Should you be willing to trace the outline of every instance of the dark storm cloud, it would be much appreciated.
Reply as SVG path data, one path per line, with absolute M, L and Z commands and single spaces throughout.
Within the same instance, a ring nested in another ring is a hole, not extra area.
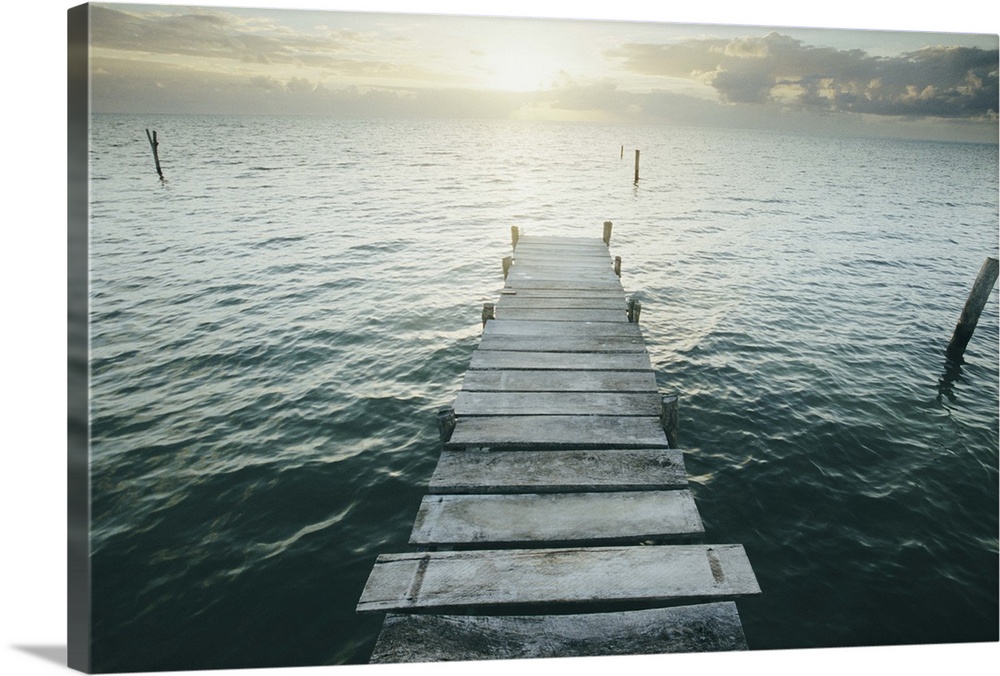
M 775 32 L 762 37 L 751 37 L 732 40 L 712 39 L 691 40 L 675 44 L 628 44 L 606 54 L 622 61 L 625 68 L 637 74 L 682 78 L 704 82 L 715 89 L 724 103 L 776 103 L 808 110 L 839 111 L 895 116 L 996 119 L 998 91 L 998 50 L 961 47 L 931 47 L 893 57 L 874 57 L 861 50 L 840 50 L 806 45 L 801 41 Z

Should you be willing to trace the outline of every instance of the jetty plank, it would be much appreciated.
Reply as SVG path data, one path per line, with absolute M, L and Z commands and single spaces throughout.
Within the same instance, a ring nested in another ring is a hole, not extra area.
M 570 416 L 551 415 L 547 416 L 476 416 L 459 418 L 445 448 L 488 447 L 539 447 L 571 449 L 618 448 L 670 448 L 658 417 Z
M 456 397 L 454 408 L 456 416 L 486 416 L 509 415 L 534 416 L 564 415 L 587 416 L 658 416 L 662 409 L 661 396 L 655 393 L 641 392 L 504 392 L 460 391 Z
M 587 290 L 575 289 L 529 288 L 515 288 L 505 287 L 500 290 L 500 302 L 514 298 L 551 298 L 596 300 L 607 300 L 624 301 L 624 290 L 614 288 L 592 289 Z
M 648 353 L 644 351 L 615 353 L 609 352 L 590 353 L 584 352 L 570 353 L 527 351 L 511 351 L 491 350 L 480 348 L 473 352 L 470 362 L 470 370 L 511 369 L 538 370 L 551 371 L 556 370 L 599 371 L 645 371 L 652 368 Z
M 442 452 L 429 483 L 429 492 L 437 494 L 600 491 L 646 490 L 667 490 L 687 487 L 688 483 L 681 451 L 674 449 L 597 449 L 599 450 L 493 451 L 486 452 L 446 450 Z
M 732 600 L 698 605 L 591 614 L 480 616 L 425 614 L 387 614 L 371 659 L 371 663 L 405 663 L 499 659 L 637 655 L 692 652 L 742 651 L 748 647 L 736 605 Z
M 527 276 L 520 277 L 511 273 L 506 280 L 506 286 L 518 289 L 527 289 L 576 290 L 598 291 L 602 290 L 623 293 L 623 289 L 616 277 L 614 281 L 608 280 L 589 280 L 585 279 L 577 281 L 571 280 L 539 279 L 532 279 Z
M 580 320 L 571 322 L 544 320 L 531 320 L 511 321 L 496 319 L 487 323 L 483 330 L 483 335 L 552 336 L 623 336 L 642 339 L 641 328 L 635 324 L 626 323 L 620 324 Z
M 704 527 L 689 489 L 664 491 L 470 495 L 429 495 L 422 499 L 410 537 L 410 545 L 433 545 L 533 543 L 586 543 L 675 539 L 704 535 Z
M 357 606 L 358 612 L 393 611 L 470 606 L 492 607 L 542 603 L 583 604 L 596 602 L 677 604 L 697 600 L 728 600 L 761 593 L 742 545 L 651 545 L 641 546 L 471 550 L 379 555 Z
M 621 283 L 610 260 L 606 257 L 602 259 L 594 258 L 592 263 L 585 259 L 563 258 L 557 263 L 537 261 L 525 261 L 519 258 L 511 265 L 508 276 L 514 273 L 533 276 L 546 277 L 553 279 L 581 277 L 592 278 L 607 278 Z
M 575 335 L 538 335 L 537 336 L 484 334 L 480 342 L 480 350 L 542 352 L 565 352 L 582 353 L 605 352 L 623 352 L 646 353 L 645 344 L 641 336 Z M 491 320 L 487 325 L 496 320 Z
M 465 373 L 462 385 L 463 391 L 515 391 L 526 392 L 537 391 L 560 392 L 658 392 L 655 375 L 650 371 L 617 371 L 571 370 L 548 372 L 533 370 L 470 370 Z
M 497 308 L 496 313 L 497 320 L 543 320 L 569 322 L 574 321 L 605 322 L 619 322 L 624 323 L 628 321 L 627 312 L 623 309 L 586 309 L 576 308 L 566 309 L 544 308 L 510 308 L 506 304 L 501 308 Z
M 499 311 L 518 310 L 553 309 L 571 310 L 576 309 L 601 310 L 616 310 L 624 313 L 627 309 L 627 301 L 619 294 L 609 298 L 598 298 L 587 296 L 578 298 L 551 296 L 533 297 L 514 294 L 503 294 L 496 306 Z

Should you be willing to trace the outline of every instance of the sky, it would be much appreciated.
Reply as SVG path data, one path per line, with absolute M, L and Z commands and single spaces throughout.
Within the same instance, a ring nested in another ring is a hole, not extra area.
M 996 34 L 857 29 L 835 29 L 607 20 L 584 13 L 563 18 L 523 18 L 418 14 L 421 4 L 405 5 L 408 13 L 239 8 L 213 2 L 206 5 L 92 4 L 91 61 L 94 112 L 330 115 L 350 117 L 402 117 L 499 118 L 726 126 L 998 142 L 998 38 Z

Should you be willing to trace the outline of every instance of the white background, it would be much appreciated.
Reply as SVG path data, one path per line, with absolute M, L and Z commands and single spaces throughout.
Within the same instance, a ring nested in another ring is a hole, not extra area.
M 2 60 L 3 125 L 0 129 L 0 169 L 4 211 L 0 212 L 2 263 L 2 383 L 0 393 L 3 427 L 0 485 L 2 528 L 0 674 L 26 675 L 59 673 L 65 671 L 66 611 L 66 10 L 76 3 L 47 0 L 21 0 L 8 6 L 3 17 Z M 606 2 L 539 0 L 421 0 L 414 2 L 379 0 L 204 0 L 177 4 L 529 16 L 706 23 L 998 33 L 998 3 L 981 0 L 958 0 L 942 3 L 882 2 L 847 0 L 819 3 L 780 0 L 693 2 L 684 7 L 641 0 L 615 0 Z M 979 645 L 795 651 L 730 655 L 693 655 L 476 663 L 475 674 L 501 674 L 513 668 L 533 674 L 627 670 L 632 675 L 738 670 L 742 673 L 870 674 L 880 672 L 912 674 L 946 673 L 1000 663 L 1000 650 L 995 643 Z M 411 667 L 328 667 L 210 672 L 220 674 L 335 674 L 342 676 L 382 673 L 465 675 L 469 666 L 440 664 Z

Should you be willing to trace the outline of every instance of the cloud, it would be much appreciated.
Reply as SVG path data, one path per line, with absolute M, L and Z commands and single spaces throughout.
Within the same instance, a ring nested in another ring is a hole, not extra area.
M 243 19 L 231 14 L 206 8 L 192 9 L 189 13 L 178 14 L 149 11 L 139 14 L 99 5 L 91 5 L 91 44 L 96 49 L 130 54 L 134 57 L 166 56 L 208 59 L 239 64 L 302 66 L 326 70 L 330 75 L 427 78 L 428 74 L 405 62 L 395 63 L 386 59 L 384 55 L 373 55 L 376 46 L 371 37 L 355 31 L 318 27 L 315 33 L 302 33 L 263 18 Z
M 961 47 L 931 47 L 893 57 L 874 57 L 861 50 L 843 50 L 805 45 L 802 41 L 773 32 L 765 36 L 734 39 L 699 39 L 670 44 L 631 43 L 605 53 L 608 57 L 619 60 L 627 71 L 639 74 L 676 78 L 681 77 L 711 85 L 724 103 L 778 104 L 803 110 L 858 113 L 887 116 L 997 119 L 998 77 L 998 50 Z

